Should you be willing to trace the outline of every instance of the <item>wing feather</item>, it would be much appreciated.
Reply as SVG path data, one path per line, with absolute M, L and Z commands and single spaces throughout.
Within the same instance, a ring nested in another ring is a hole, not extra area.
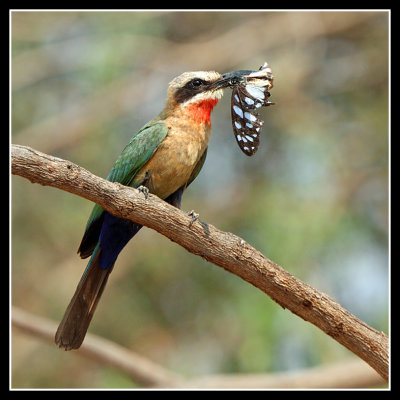
M 155 123 L 150 123 L 144 126 L 129 142 L 120 155 L 106 179 L 112 182 L 118 182 L 124 185 L 138 187 L 142 182 L 136 182 L 133 184 L 135 176 L 144 164 L 149 160 L 165 137 L 167 133 L 168 129 L 162 121 Z M 89 217 L 81 243 L 79 247 L 78 252 L 82 258 L 90 257 L 97 243 L 99 236 L 104 216 L 104 210 L 100 205 L 95 204 Z

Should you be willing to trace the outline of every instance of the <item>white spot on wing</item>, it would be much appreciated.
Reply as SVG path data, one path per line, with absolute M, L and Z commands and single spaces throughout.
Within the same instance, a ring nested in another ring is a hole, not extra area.
M 265 97 L 264 88 L 254 87 L 250 85 L 247 85 L 246 88 L 247 92 L 253 97 L 262 101 L 264 101 Z
M 238 106 L 234 105 L 233 108 L 236 114 L 240 116 L 242 119 L 243 117 L 243 112 Z
M 251 121 L 256 121 L 257 118 L 252 114 L 248 112 L 245 112 L 244 117 L 245 115 L 245 118 Z
M 244 98 L 246 99 L 244 99 L 247 104 L 252 105 L 254 104 L 254 100 L 250 99 L 252 98 L 246 97 Z

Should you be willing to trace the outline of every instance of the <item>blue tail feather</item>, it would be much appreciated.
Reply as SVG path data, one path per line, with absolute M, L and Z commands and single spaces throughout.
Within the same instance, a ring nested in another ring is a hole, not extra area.
M 101 251 L 100 255 L 99 264 L 102 269 L 110 268 L 116 260 L 119 254 L 132 237 L 143 227 L 143 226 L 124 219 L 118 218 L 106 212 L 104 218 L 99 238 L 99 243 Z
M 120 252 L 135 234 L 143 227 L 131 221 L 116 217 L 103 210 L 100 214 L 96 208 L 95 218 L 91 218 L 78 251 L 82 258 L 91 257 L 84 272 L 73 297 L 70 302 L 56 333 L 55 340 L 58 345 L 66 350 L 78 349 L 83 341 L 92 318 L 115 262 Z M 176 207 L 180 208 L 184 187 L 183 186 L 164 200 Z

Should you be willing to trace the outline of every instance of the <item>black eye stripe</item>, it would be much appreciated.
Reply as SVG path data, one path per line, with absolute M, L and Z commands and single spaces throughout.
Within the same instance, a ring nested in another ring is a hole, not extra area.
M 205 84 L 205 81 L 201 80 L 203 79 L 196 78 L 194 79 L 193 79 L 189 82 L 187 84 L 188 86 L 195 87 L 199 87 Z
M 183 103 L 199 93 L 206 90 L 211 83 L 207 82 L 200 78 L 194 78 L 189 81 L 182 87 L 176 90 L 174 95 L 175 99 L 178 103 Z

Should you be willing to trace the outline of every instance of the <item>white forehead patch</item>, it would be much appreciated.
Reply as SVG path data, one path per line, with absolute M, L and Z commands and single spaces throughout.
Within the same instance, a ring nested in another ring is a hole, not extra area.
M 212 71 L 195 71 L 193 72 L 186 72 L 175 78 L 170 82 L 169 87 L 173 90 L 182 87 L 192 79 L 197 78 L 207 82 L 213 82 L 223 77 L 218 72 Z M 203 100 L 209 100 L 220 99 L 223 94 L 223 89 L 219 89 L 212 91 L 205 91 L 198 94 L 192 97 L 182 104 L 183 107 L 189 104 L 196 103 Z
M 201 79 L 205 81 L 213 81 L 218 79 L 222 77 L 221 76 L 218 72 L 212 71 L 197 71 L 193 72 L 185 72 L 172 80 L 169 84 L 170 87 L 177 88 L 184 86 L 186 83 L 195 78 L 197 78 Z

